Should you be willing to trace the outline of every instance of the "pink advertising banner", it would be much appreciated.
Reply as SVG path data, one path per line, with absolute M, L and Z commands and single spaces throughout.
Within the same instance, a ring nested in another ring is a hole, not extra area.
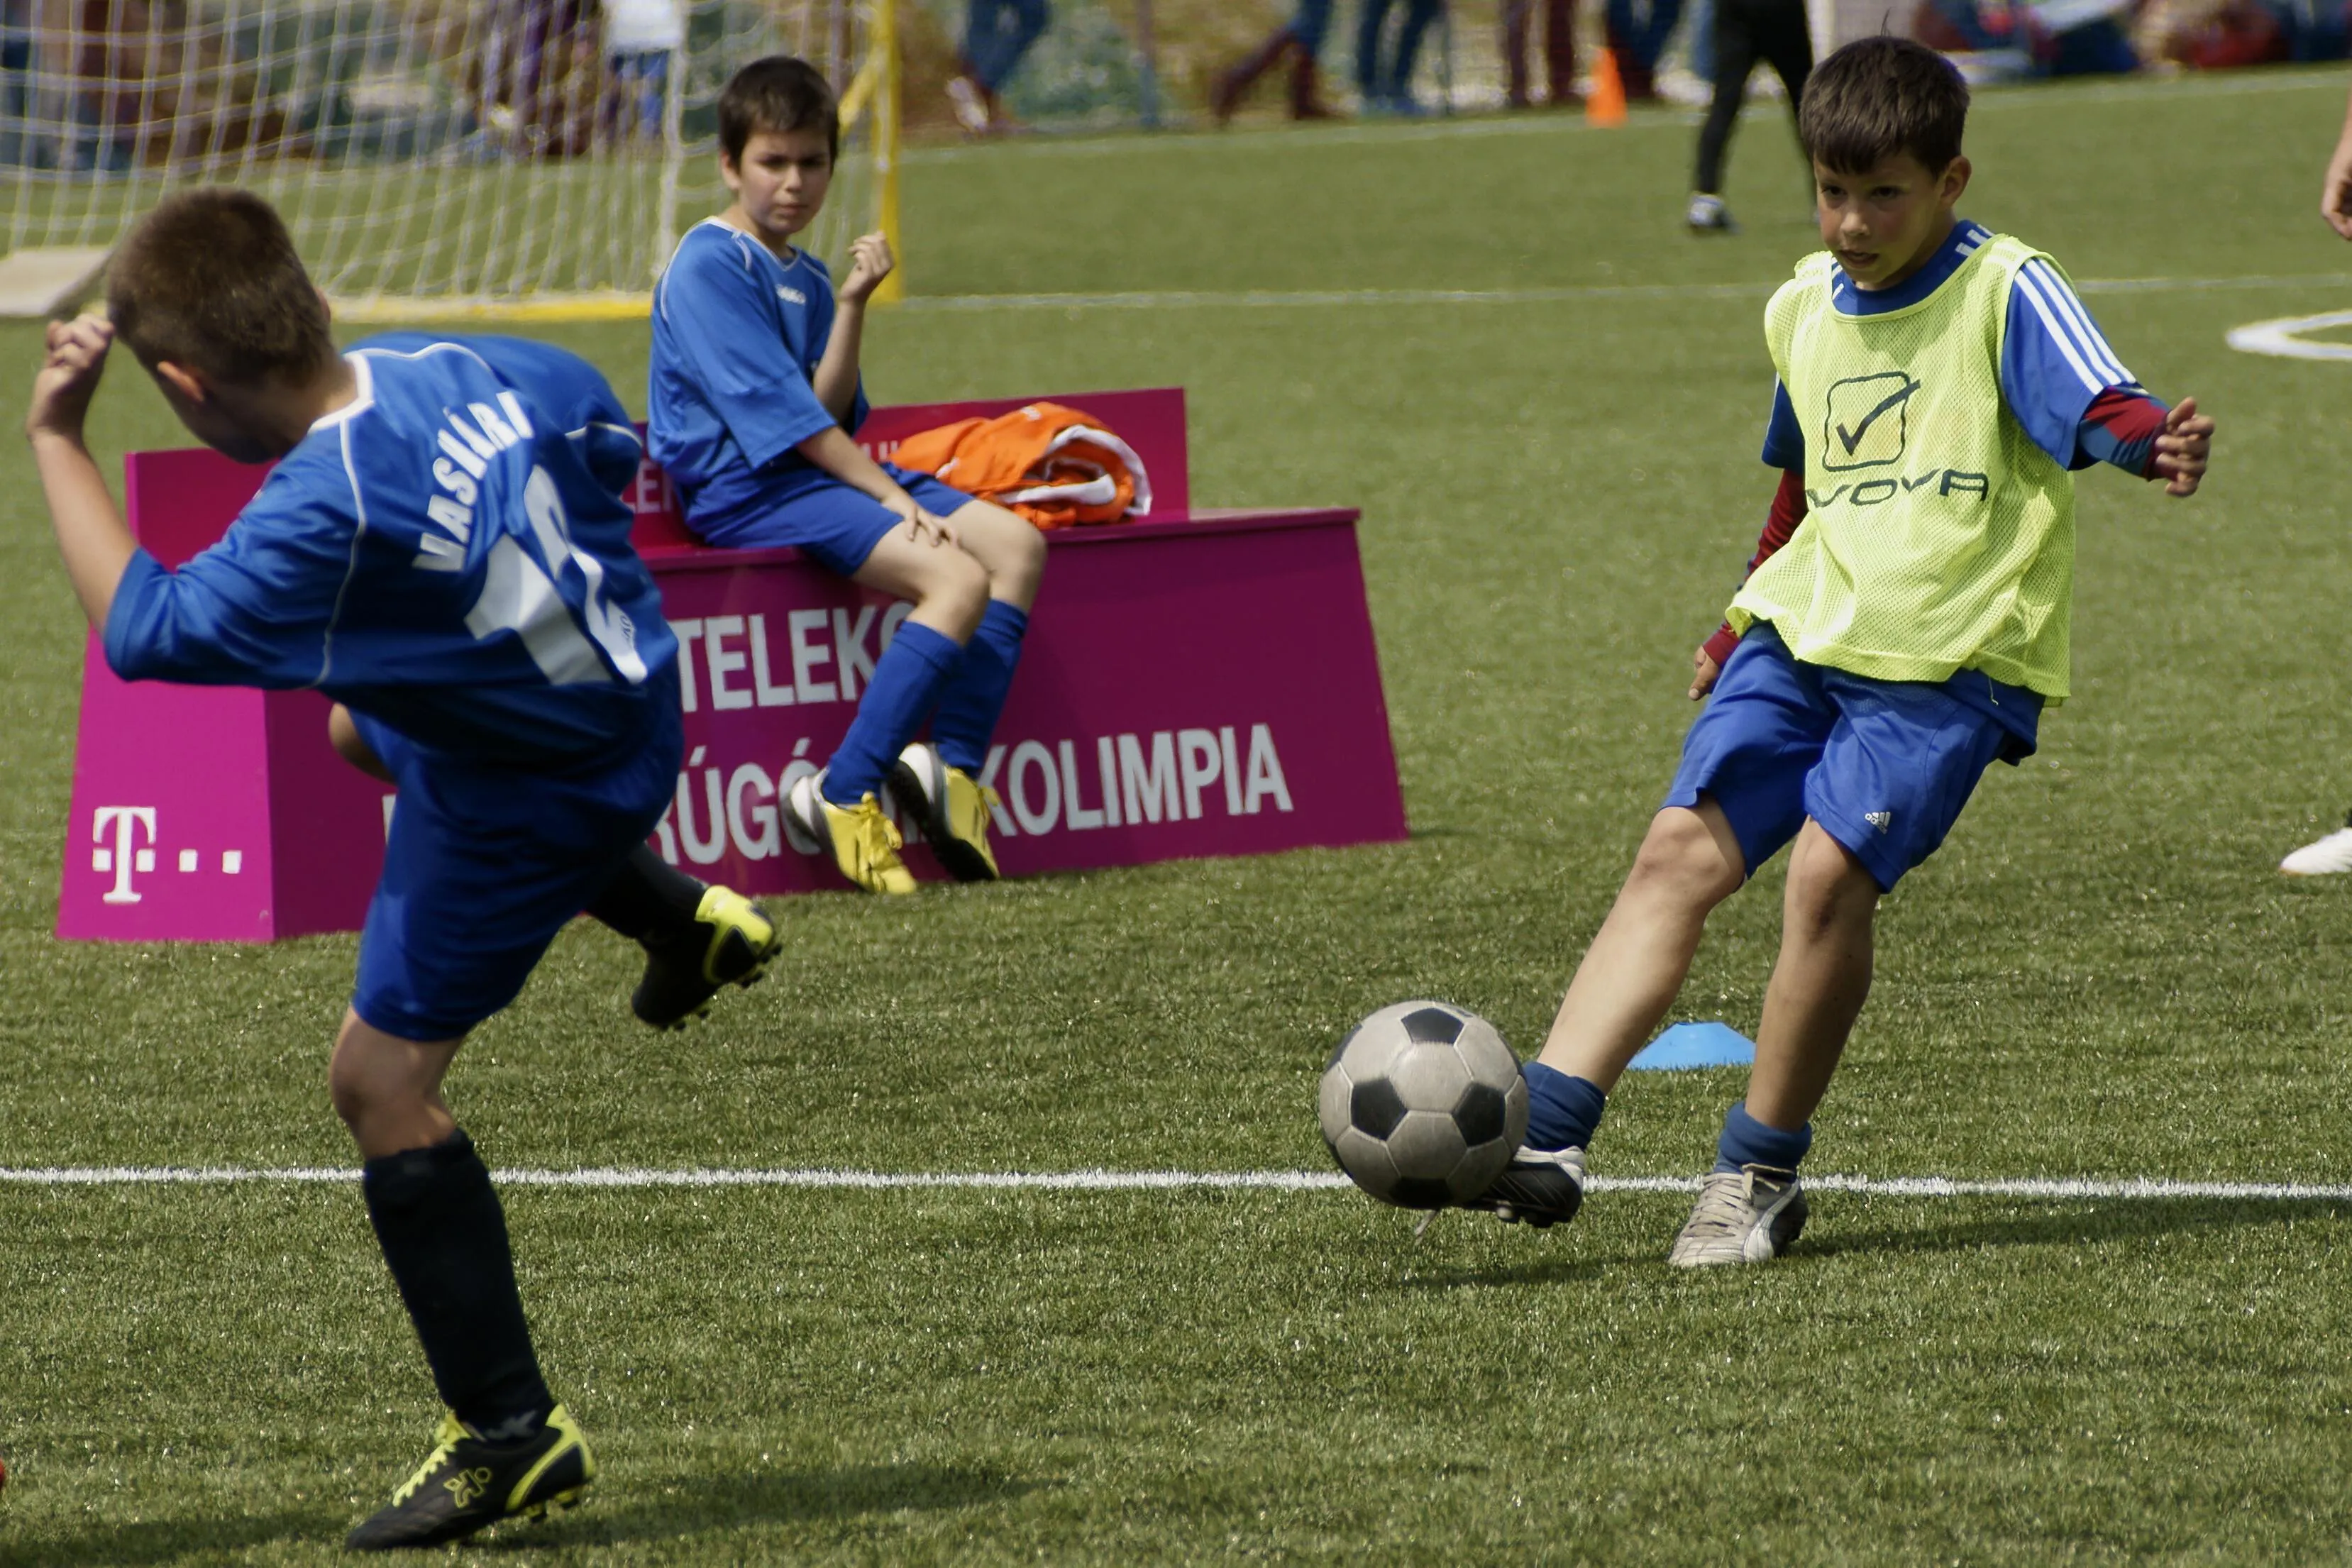
M 1003 801 L 994 821 L 1000 862 L 1008 875 L 1400 839 L 1406 831 L 1350 510 L 1189 510 L 1181 391 L 1055 397 L 1099 416 L 1143 457 L 1159 499 L 1150 521 L 1056 532 L 1019 674 L 983 774 Z M 94 638 L 89 646 L 58 933 L 98 940 L 264 940 L 359 926 L 379 870 L 392 796 L 332 753 L 320 695 L 121 682 L 108 670 Z M 688 758 L 656 846 L 698 875 L 760 894 L 845 888 L 836 871 L 782 821 L 777 798 L 831 753 L 906 606 L 838 579 L 790 551 L 721 552 L 689 542 L 665 480 L 649 463 L 634 492 L 639 540 L 679 639 Z M 131 526 L 167 566 L 217 539 L 263 477 L 205 450 L 133 455 L 128 465 Z M 1019 407 L 1014 401 L 878 410 L 859 436 L 885 452 L 900 437 L 951 419 Z M 919 878 L 940 874 L 912 832 L 907 859 Z

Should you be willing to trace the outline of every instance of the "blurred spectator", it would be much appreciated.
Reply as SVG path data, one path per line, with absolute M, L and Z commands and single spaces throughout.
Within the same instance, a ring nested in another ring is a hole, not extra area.
M 1332 17 L 1333 0 L 1299 0 L 1293 20 L 1272 34 L 1256 50 L 1219 77 L 1212 90 L 1212 110 L 1220 124 L 1229 121 L 1258 78 L 1287 60 L 1289 68 L 1289 114 L 1294 121 L 1329 119 L 1331 112 L 1320 100 L 1318 56 Z
M 971 134 L 986 134 L 1012 128 L 1003 110 L 1000 95 L 1027 53 L 1045 32 L 1052 20 L 1047 0 L 968 0 L 966 30 L 961 73 L 950 81 L 947 89 L 958 121 Z
M 1540 0 L 1544 19 L 1544 54 L 1547 81 L 1546 101 L 1553 105 L 1570 105 L 1580 100 L 1576 89 L 1576 59 L 1573 32 L 1576 0 Z M 1531 106 L 1528 54 L 1538 0 L 1504 0 L 1500 16 L 1508 104 L 1517 109 Z
M 1629 101 L 1656 100 L 1655 71 L 1680 16 L 1682 0 L 1607 0 L 1604 10 L 1605 33 Z
M 607 138 L 614 141 L 659 142 L 665 133 L 664 99 L 672 57 L 685 46 L 684 24 L 675 0 L 604 0 L 606 19 L 604 42 L 608 69 L 606 88 Z
M 595 88 L 601 67 L 602 11 L 598 0 L 506 0 L 466 18 L 467 79 L 482 127 L 469 142 L 469 152 L 483 157 L 566 158 L 586 154 L 593 146 L 601 94 Z
M 1362 0 L 1356 42 L 1356 77 L 1366 112 L 1415 116 L 1423 111 L 1412 93 L 1412 82 L 1418 53 L 1428 28 L 1442 12 L 1444 0 L 1404 0 L 1404 10 L 1393 53 L 1383 51 L 1387 18 L 1395 0 Z
M 1950 53 L 2013 54 L 2032 75 L 2126 74 L 2138 69 L 2140 60 L 2124 27 L 2135 0 L 2045 0 L 2040 4 L 2021 4 L 2012 0 L 1925 0 L 1914 24 L 1916 37 L 1933 47 Z
M 1685 216 L 1694 232 L 1730 231 L 1734 226 L 1721 195 L 1723 162 L 1753 68 L 1759 58 L 1769 62 L 1784 86 L 1793 125 L 1813 61 L 1804 0 L 1717 0 L 1714 14 L 1712 102 L 1699 136 L 1693 195 Z
M 2344 58 L 2347 50 L 2347 8 L 2343 0 L 2157 0 L 2143 11 L 2134 32 L 2145 54 L 2194 68 L 2219 68 L 2273 62 L 2328 60 Z

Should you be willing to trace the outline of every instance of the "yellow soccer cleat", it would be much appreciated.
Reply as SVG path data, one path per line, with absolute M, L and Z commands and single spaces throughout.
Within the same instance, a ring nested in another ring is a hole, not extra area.
M 350 1532 L 345 1546 L 353 1551 L 383 1551 L 429 1546 L 455 1541 L 508 1519 L 544 1519 L 551 1510 L 578 1502 L 598 1470 L 578 1424 L 560 1405 L 535 1434 L 517 1441 L 495 1443 L 485 1440 L 451 1414 L 445 1414 L 436 1434 L 435 1448 L 386 1506 Z
M 706 1015 L 712 996 L 724 985 L 750 986 L 761 979 L 762 968 L 782 945 L 782 936 L 773 921 L 758 905 L 723 886 L 713 884 L 703 892 L 692 924 L 676 937 L 646 941 L 648 964 L 632 999 L 633 1011 L 645 1023 L 662 1029 L 682 1028 L 689 1018 Z
M 989 837 L 991 808 L 1002 804 L 994 790 L 977 783 L 963 770 L 945 763 L 935 747 L 919 742 L 905 748 L 893 772 L 902 803 L 921 813 L 924 836 L 945 869 L 959 881 L 995 880 L 1001 876 Z
M 837 805 L 822 796 L 822 773 L 802 778 L 793 788 L 786 805 L 797 825 L 819 845 L 830 847 L 838 868 L 851 882 L 869 892 L 898 895 L 914 893 L 918 885 L 898 855 L 903 838 L 869 791 L 854 808 Z

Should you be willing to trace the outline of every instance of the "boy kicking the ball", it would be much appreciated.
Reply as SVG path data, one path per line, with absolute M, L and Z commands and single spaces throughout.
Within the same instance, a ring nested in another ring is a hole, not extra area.
M 950 874 L 967 881 L 998 875 L 988 830 L 992 795 L 978 781 L 1016 667 L 1046 554 L 1038 531 L 1010 511 L 866 455 L 850 437 L 867 411 L 857 364 L 866 304 L 894 265 L 884 236 L 862 237 L 837 297 L 824 264 L 792 243 L 822 209 L 838 148 L 838 105 L 821 74 L 801 60 L 778 55 L 742 68 L 719 100 L 721 173 L 736 201 L 685 235 L 656 289 L 648 426 L 653 454 L 681 491 L 688 525 L 709 543 L 735 547 L 795 546 L 829 570 L 914 606 L 876 663 L 846 735 L 821 772 L 795 784 L 785 808 L 856 887 L 882 894 L 913 892 L 898 831 L 877 803 L 886 778 L 921 816 L 925 837 Z M 933 743 L 912 739 L 929 717 Z
M 2129 375 L 2051 258 L 1956 216 L 1972 171 L 1960 148 L 1969 92 L 1948 61 L 1911 41 L 1879 36 L 1842 47 L 1811 79 L 1800 113 L 1826 250 L 1805 259 L 1767 306 L 1766 335 L 1780 379 L 1763 458 L 1785 471 L 1769 523 L 1723 627 L 1696 655 L 1692 698 L 1713 697 L 1686 736 L 1680 767 L 1613 907 L 1578 968 L 1539 1059 L 1527 1068 L 1531 1114 L 1525 1145 L 1498 1182 L 1468 1205 L 1542 1226 L 1571 1218 L 1581 1199 L 1586 1151 L 1620 1072 L 1657 1028 L 1688 972 L 1708 912 L 1792 839 L 1780 952 L 1764 1002 L 1747 1098 L 1728 1110 L 1702 1192 L 1668 1258 L 1680 1267 L 1761 1262 L 1786 1250 L 1807 1219 L 1799 1168 L 1812 1139 L 1811 1121 L 1868 992 L 1877 900 L 1939 846 L 1986 767 L 2032 753 L 2042 708 L 2067 695 L 2074 546 L 2073 469 L 2104 460 L 2187 497 L 2199 489 L 2213 426 L 2189 399 L 2168 410 Z
M 681 761 L 676 648 L 618 496 L 636 472 L 639 449 L 625 412 L 593 366 L 560 350 L 513 340 L 381 337 L 338 355 L 326 311 L 275 211 L 255 195 L 218 188 L 172 195 L 130 230 L 110 265 L 108 315 L 52 325 L 26 423 L 68 574 L 115 672 L 124 678 L 321 690 L 335 700 L 330 734 L 345 757 L 399 785 L 382 876 L 360 942 L 356 986 L 329 1068 L 332 1101 L 359 1145 L 368 1214 L 447 1410 L 428 1458 L 348 1543 L 362 1550 L 432 1544 L 576 1499 L 596 1472 L 580 1428 L 543 1381 L 521 1308 L 501 1208 L 483 1163 L 441 1097 L 441 1082 L 467 1032 L 512 1001 L 557 931 L 584 909 L 647 948 L 648 966 L 632 1005 L 646 1022 L 670 1027 L 704 1006 L 721 984 L 752 981 L 779 942 L 773 925 L 745 900 L 674 871 L 646 849 Z M 220 542 L 173 573 L 136 546 L 82 438 L 88 408 L 115 340 L 127 345 L 190 431 L 234 459 L 278 465 Z

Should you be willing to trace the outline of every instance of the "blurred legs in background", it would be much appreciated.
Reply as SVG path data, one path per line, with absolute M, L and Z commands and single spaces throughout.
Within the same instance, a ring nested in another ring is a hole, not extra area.
M 1656 66 L 1679 18 L 1682 0 L 1607 0 L 1605 10 L 1606 35 L 1629 100 L 1653 100 L 1657 97 L 1654 80 Z
M 1002 90 L 1051 21 L 1048 0 L 969 0 L 961 74 L 950 82 L 948 91 L 960 123 L 976 134 L 1008 128 L 1000 100 Z
M 1287 59 L 1289 66 L 1288 110 L 1292 120 L 1329 119 L 1331 111 L 1321 102 L 1318 60 L 1332 18 L 1333 0 L 1301 0 L 1292 20 L 1271 35 L 1258 48 L 1219 77 L 1212 91 L 1212 110 L 1219 123 L 1228 121 L 1258 79 Z
M 1544 55 L 1547 82 L 1546 101 L 1556 106 L 1577 103 L 1574 27 L 1575 0 L 1505 0 L 1501 16 L 1507 100 L 1514 109 L 1531 106 L 1528 52 L 1538 3 L 1544 15 Z
M 1813 62 L 1803 0 L 1716 0 L 1713 100 L 1700 133 L 1688 223 L 1695 231 L 1730 229 L 1730 217 L 1721 199 L 1723 161 L 1745 94 L 1748 76 L 1759 57 L 1771 64 L 1787 91 L 1792 124 Z
M 1421 111 L 1410 90 L 1420 46 L 1431 24 L 1435 21 L 1443 9 L 1444 0 L 1405 0 L 1405 9 L 1393 54 L 1384 54 L 1381 47 L 1385 26 L 1394 0 L 1363 0 L 1356 42 L 1356 77 L 1367 112 L 1414 115 Z

